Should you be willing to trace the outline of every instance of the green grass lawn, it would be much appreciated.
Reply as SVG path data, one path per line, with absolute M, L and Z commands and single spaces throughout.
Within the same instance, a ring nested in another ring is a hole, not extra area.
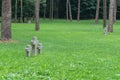
M 107 36 L 103 35 L 102 22 L 102 21 L 97 25 L 95 25 L 93 20 L 84 20 L 79 22 L 75 21 L 71 22 L 67 22 L 64 20 L 58 20 L 54 21 L 44 20 L 46 21 L 41 20 L 41 29 L 39 32 L 35 32 L 34 29 L 34 24 L 17 24 L 13 23 L 12 25 L 13 41 L 9 43 L 0 43 L 0 80 L 120 80 L 120 21 L 117 22 L 114 27 L 114 33 L 109 33 Z M 27 44 L 29 44 L 33 36 L 37 36 L 39 40 L 39 41 L 43 43 L 43 53 L 40 55 L 30 57 L 26 57 L 25 51 L 24 49 Z

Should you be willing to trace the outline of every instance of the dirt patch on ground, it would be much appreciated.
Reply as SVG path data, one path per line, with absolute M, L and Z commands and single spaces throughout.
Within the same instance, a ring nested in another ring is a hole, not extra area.
M 18 41 L 16 40 L 7 40 L 3 41 L 5 40 L 0 40 L 0 43 L 18 43 Z

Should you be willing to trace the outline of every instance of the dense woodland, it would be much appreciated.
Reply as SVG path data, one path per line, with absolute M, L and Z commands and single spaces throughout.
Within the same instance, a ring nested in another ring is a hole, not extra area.
M 80 14 L 81 15 L 80 18 L 83 19 L 93 19 L 95 18 L 96 6 L 97 0 L 80 0 L 81 4 L 80 2 L 80 11 L 81 9 Z M 53 4 L 54 11 L 53 9 L 54 13 L 54 18 L 66 18 L 66 1 L 64 0 L 53 0 L 53 1 L 54 6 Z M 35 12 L 34 4 L 34 0 L 23 0 L 23 17 L 29 18 L 34 16 L 34 10 Z M 44 17 L 44 9 L 46 9 L 46 13 L 45 13 L 47 18 L 49 17 L 50 9 L 50 0 L 41 0 L 40 11 L 40 16 L 43 17 Z M 70 0 L 72 13 L 72 16 L 75 20 L 77 16 L 78 0 Z M 20 1 L 22 0 L 17 0 L 17 17 L 20 18 L 21 9 L 20 6 L 21 8 L 21 3 Z M 15 10 L 16 4 L 16 0 L 12 0 L 12 18 L 16 17 L 15 16 Z M 100 3 L 100 18 L 102 18 L 102 17 L 103 5 L 102 7 L 103 0 L 101 0 Z M 117 9 L 117 16 L 119 16 L 120 12 L 119 6 Z M 108 6 L 107 5 L 107 10 L 109 10 L 109 0 L 107 0 Z M 2 0 L 0 0 L 0 4 L 2 4 Z M 0 14 L 1 12 L 1 6 L 0 8 Z M 116 17 L 119 18 L 120 18 L 120 17 Z

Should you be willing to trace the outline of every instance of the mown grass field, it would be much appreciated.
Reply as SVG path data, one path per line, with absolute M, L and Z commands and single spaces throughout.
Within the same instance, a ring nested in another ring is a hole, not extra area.
M 41 29 L 39 32 L 35 32 L 34 29 L 34 24 L 19 24 L 13 23 L 12 25 L 13 41 L 4 43 L 0 42 L 0 80 L 120 80 L 120 21 L 117 22 L 114 27 L 114 33 L 109 33 L 107 36 L 103 35 L 102 25 L 102 21 L 97 25 L 95 25 L 93 20 L 84 20 L 79 22 L 75 21 L 71 22 L 67 22 L 64 20 L 58 20 L 54 21 L 44 20 L 46 21 L 41 20 Z M 33 36 L 37 36 L 39 40 L 39 41 L 43 43 L 43 53 L 40 55 L 30 57 L 26 57 L 25 51 L 24 49 L 27 44 L 29 44 Z

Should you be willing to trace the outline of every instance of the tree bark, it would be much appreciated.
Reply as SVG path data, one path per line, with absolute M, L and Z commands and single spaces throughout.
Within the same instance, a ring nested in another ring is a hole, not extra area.
M 104 34 L 107 35 L 107 30 L 106 23 L 107 15 L 106 17 L 107 13 L 107 9 L 106 0 L 103 0 L 103 24 Z
M 50 0 L 50 11 L 49 18 L 52 19 L 53 19 L 53 0 Z
M 39 27 L 40 29 L 39 24 L 39 14 L 40 2 L 39 0 L 36 0 L 35 5 L 35 23 L 36 21 L 35 27 L 36 25 L 35 30 L 38 31 L 39 31 Z
M 12 36 L 11 35 L 11 0 L 2 0 L 2 18 L 1 31 L 1 40 L 10 40 Z
M 70 19 L 69 18 L 68 15 L 68 4 L 69 0 L 66 0 L 66 20 Z
M 113 21 L 114 19 L 114 24 L 116 22 L 116 18 L 117 10 L 117 5 L 116 0 L 114 0 L 114 16 L 113 14 L 114 18 Z
M 45 21 L 46 17 L 46 6 L 44 6 L 44 14 L 43 18 Z
M 43 5 L 44 9 L 44 13 L 43 18 L 45 21 L 46 17 L 46 12 L 47 2 L 46 4 L 47 0 Z
M 58 19 L 59 17 L 59 0 L 55 0 L 57 1 L 54 1 L 54 9 L 55 15 L 54 13 L 54 18 Z
M 52 12 L 51 7 L 51 0 L 49 0 L 50 2 L 50 4 L 49 9 L 50 7 L 49 15 L 49 19 L 51 19 L 51 10 Z
M 51 18 L 53 21 L 53 9 L 54 11 L 53 6 L 53 0 L 50 1 L 52 1 L 51 4 Z
M 22 24 L 23 20 L 23 1 L 21 0 L 21 16 L 20 21 Z
M 17 8 L 18 0 L 16 0 L 15 5 L 15 22 L 17 22 Z
M 113 32 L 113 21 L 114 9 L 114 0 L 110 0 L 109 15 L 109 21 L 108 28 L 108 32 Z
M 80 18 L 80 0 L 78 0 L 78 10 L 77 19 L 79 22 Z
M 70 0 L 69 1 L 69 13 L 70 21 L 72 21 L 72 16 L 71 5 Z
M 99 12 L 100 0 L 97 0 L 96 12 L 95 23 L 98 24 L 99 14 Z

